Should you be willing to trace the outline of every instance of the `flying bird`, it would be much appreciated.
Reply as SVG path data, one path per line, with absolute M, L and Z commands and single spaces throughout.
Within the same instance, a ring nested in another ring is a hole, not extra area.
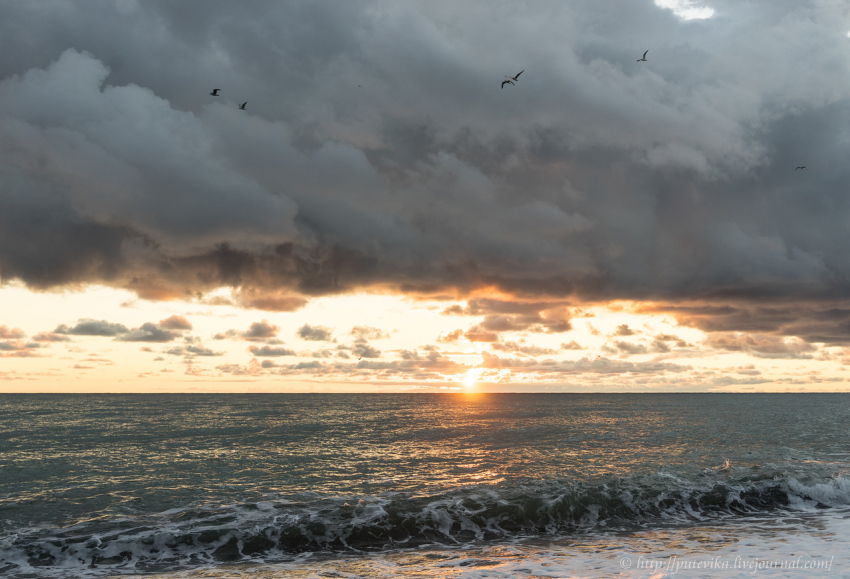
M 221 89 L 215 88 L 217 89 L 213 89 L 213 90 L 210 94 L 210 95 L 215 96 L 219 96 L 219 94 L 218 94 Z
M 524 72 L 524 68 L 522 71 L 515 76 L 513 77 L 506 75 L 506 78 L 518 82 L 518 77 Z
M 514 86 L 515 86 L 513 82 L 510 80 L 506 80 L 501 82 L 501 88 L 504 88 L 505 83 L 506 84 L 510 84 Z
M 246 104 L 247 106 L 247 101 L 238 106 L 240 110 L 245 110 Z
M 807 167 L 805 166 L 799 166 L 795 168 L 795 171 L 801 169 L 807 169 Z
M 646 56 L 648 52 L 648 49 L 643 55 L 643 57 L 642 58 L 637 60 L 637 62 L 646 61 L 647 61 Z

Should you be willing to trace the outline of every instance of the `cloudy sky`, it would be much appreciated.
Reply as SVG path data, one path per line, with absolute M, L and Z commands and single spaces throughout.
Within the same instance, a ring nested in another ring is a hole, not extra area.
M 608 391 L 849 390 L 850 331 L 850 5 L 840 0 L 454 1 L 279 2 L 47 0 L 38 2 L 0 1 L 0 391 L 386 391 L 436 389 Z M 504 78 L 522 71 L 517 83 L 499 88 Z

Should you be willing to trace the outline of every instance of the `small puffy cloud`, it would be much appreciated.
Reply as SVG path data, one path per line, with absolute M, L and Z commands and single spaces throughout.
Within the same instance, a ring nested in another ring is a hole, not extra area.
M 369 358 L 380 358 L 381 352 L 375 348 L 366 343 L 362 342 L 357 342 L 352 351 L 353 354 L 358 357 Z
M 73 340 L 66 335 L 58 334 L 54 332 L 40 332 L 32 337 L 33 340 L 39 342 L 69 342 Z
M 645 354 L 649 352 L 649 350 L 646 345 L 638 344 L 622 341 L 616 341 L 614 344 L 615 351 L 627 356 Z
M 356 341 L 361 341 L 379 339 L 386 339 L 390 338 L 390 334 L 378 328 L 366 326 L 354 326 L 349 334 L 354 337 Z
M 0 357 L 38 357 L 39 355 L 33 351 L 41 347 L 41 344 L 33 342 L 26 343 L 21 340 L 16 340 L 14 341 L 0 341 Z
M 718 333 L 709 335 L 705 341 L 705 345 L 718 349 L 735 352 L 743 352 L 757 357 L 768 358 L 775 358 L 808 359 L 812 357 L 810 353 L 818 350 L 814 346 L 798 338 L 785 338 L 777 336 L 739 333 Z
M 9 328 L 6 325 L 0 326 L 0 339 L 19 339 L 25 337 L 25 333 L 22 329 L 18 328 Z
M 239 339 L 243 336 L 243 332 L 236 330 L 231 329 L 225 332 L 221 332 L 217 333 L 213 336 L 213 340 L 235 339 Z
M 568 303 L 563 301 L 541 302 L 533 302 L 502 300 L 486 298 L 470 299 L 465 309 L 457 303 L 443 310 L 442 315 L 461 315 L 478 316 L 483 315 L 484 319 L 479 323 L 475 332 L 494 332 L 519 331 L 559 333 L 568 331 L 572 329 L 570 321 L 571 312 L 568 308 Z
M 186 346 L 177 346 L 164 351 L 164 353 L 171 355 L 195 356 L 210 357 L 223 356 L 225 352 L 217 352 L 205 347 L 201 345 L 190 344 Z
M 155 324 L 149 322 L 142 324 L 142 327 L 136 328 L 117 338 L 119 341 L 136 342 L 167 342 L 176 339 L 181 335 L 178 332 L 164 329 Z
M 462 329 L 458 329 L 451 331 L 444 334 L 442 332 L 437 338 L 437 342 L 454 342 L 458 340 L 464 336 L 464 333 Z
M 308 324 L 304 324 L 301 328 L 298 329 L 297 334 L 301 339 L 309 341 L 332 341 L 332 335 L 333 329 L 322 326 L 312 326 Z
M 250 325 L 248 330 L 241 335 L 248 340 L 260 340 L 272 338 L 276 336 L 280 328 L 276 325 L 270 323 L 265 319 L 260 322 L 255 322 Z
M 518 353 L 530 356 L 551 355 L 556 354 L 557 350 L 526 345 L 523 343 L 508 341 L 509 342 L 496 343 L 491 346 L 493 350 Z
M 579 344 L 574 340 L 573 340 L 568 343 L 562 343 L 560 347 L 564 350 L 581 350 L 585 348 Z
M 30 349 L 35 349 L 41 347 L 41 345 L 37 343 L 25 343 L 19 339 L 15 341 L 6 341 L 0 342 L 0 350 L 7 351 L 18 351 Z
M 499 336 L 494 332 L 485 331 L 480 325 L 476 325 L 463 334 L 465 338 L 472 342 L 499 342 Z
M 158 325 L 162 328 L 173 330 L 192 330 L 193 326 L 184 316 L 173 315 L 160 321 Z
M 122 324 L 118 323 L 112 323 L 104 320 L 87 319 L 79 319 L 75 326 L 71 327 L 61 323 L 54 331 L 53 333 L 60 334 L 112 337 L 128 333 L 130 330 Z
M 663 341 L 656 340 L 652 342 L 652 346 L 653 351 L 660 353 L 667 353 L 671 351 L 670 347 L 667 343 Z
M 260 357 L 296 356 L 298 354 L 294 351 L 283 347 L 275 347 L 268 345 L 259 346 L 253 345 L 247 349 L 254 355 Z
M 635 331 L 629 328 L 628 324 L 622 324 L 617 327 L 617 329 L 613 335 L 618 336 L 631 336 L 635 334 Z

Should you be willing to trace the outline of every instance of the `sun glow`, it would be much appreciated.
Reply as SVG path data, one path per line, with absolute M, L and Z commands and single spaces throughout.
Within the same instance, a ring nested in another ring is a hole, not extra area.
M 462 382 L 466 387 L 470 388 L 475 386 L 481 370 L 476 369 L 472 369 L 467 372 L 462 380 Z

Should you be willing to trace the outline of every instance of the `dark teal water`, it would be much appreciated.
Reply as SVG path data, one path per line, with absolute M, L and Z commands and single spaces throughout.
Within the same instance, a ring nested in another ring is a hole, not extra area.
M 756 516 L 773 517 L 795 510 L 826 511 L 850 505 L 850 394 L 666 394 L 610 395 L 544 394 L 322 395 L 4 395 L 0 400 L 0 571 L 7 576 L 57 577 L 163 571 L 247 560 L 285 561 L 301 553 L 362 553 L 419 547 L 511 544 L 519 540 L 566 537 L 677 527 Z

